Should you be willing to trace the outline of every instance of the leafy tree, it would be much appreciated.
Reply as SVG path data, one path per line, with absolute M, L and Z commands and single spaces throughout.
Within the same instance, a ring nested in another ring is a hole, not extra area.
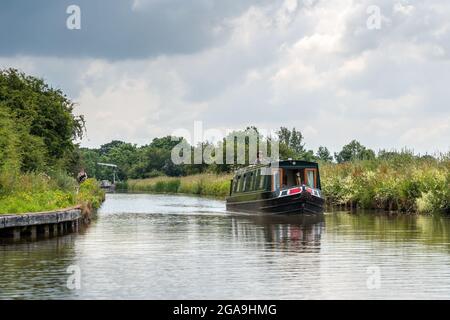
M 316 156 L 319 160 L 326 162 L 330 162 L 334 159 L 333 158 L 330 152 L 327 147 L 321 146 L 320 146 L 317 151 Z
M 159 138 L 154 138 L 151 143 L 150 146 L 151 147 L 164 149 L 168 150 L 172 150 L 181 140 L 183 138 L 178 137 L 166 136 L 167 137 Z
M 100 147 L 98 150 L 99 155 L 102 156 L 108 155 L 111 150 L 124 144 L 126 144 L 125 142 L 117 140 L 114 140 L 110 142 L 102 145 Z
M 74 103 L 67 98 L 60 90 L 52 88 L 41 79 L 26 75 L 14 69 L 0 71 L 0 100 L 4 114 L 8 114 L 14 123 L 14 129 L 20 137 L 20 165 L 22 171 L 30 171 L 41 170 L 49 166 L 59 167 L 68 170 L 70 162 L 73 158 L 76 147 L 73 141 L 82 137 L 85 127 L 84 116 L 73 116 Z
M 107 179 L 101 173 L 101 168 L 96 164 L 101 161 L 100 160 L 100 153 L 98 149 L 94 149 L 82 148 L 80 150 L 81 161 L 80 159 L 80 169 L 84 168 L 87 173 L 89 177 L 94 177 L 100 180 Z
M 279 141 L 279 152 L 282 159 L 292 158 L 293 159 L 301 159 L 309 161 L 314 160 L 314 154 L 312 150 L 306 150 L 303 141 L 303 136 L 300 131 L 296 131 L 295 126 L 291 131 L 285 127 L 280 127 L 279 131 L 277 132 Z
M 338 163 L 340 163 L 358 160 L 371 160 L 375 159 L 375 155 L 374 150 L 368 149 L 357 141 L 353 139 L 349 144 L 345 145 L 339 153 L 335 153 L 335 158 Z
M 4 105 L 0 103 L 0 171 L 9 171 L 18 172 L 20 168 L 21 164 L 20 135 L 17 133 L 15 122 Z

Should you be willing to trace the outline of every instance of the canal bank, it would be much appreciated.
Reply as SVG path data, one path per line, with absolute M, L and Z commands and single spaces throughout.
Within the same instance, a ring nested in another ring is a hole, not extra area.
M 78 206 L 54 211 L 33 213 L 18 214 L 4 215 L 0 215 L 0 238 L 12 238 L 16 240 L 26 237 L 32 239 L 36 239 L 39 235 L 43 235 L 44 237 L 61 235 L 70 232 L 77 232 L 81 226 L 89 224 L 92 215 L 91 210 L 83 210 L 81 206 Z

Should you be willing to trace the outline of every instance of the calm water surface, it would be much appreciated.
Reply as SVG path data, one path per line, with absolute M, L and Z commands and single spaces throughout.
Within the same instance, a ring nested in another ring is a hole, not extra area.
M 226 213 L 224 202 L 197 197 L 138 194 L 109 194 L 95 221 L 83 232 L 35 242 L 0 243 L 0 298 L 103 299 L 343 299 L 415 298 L 434 299 L 450 298 L 450 219 L 415 216 L 392 216 L 371 214 L 328 213 L 322 216 L 266 217 Z M 81 273 L 81 289 L 69 290 L 66 285 L 69 274 L 66 269 L 70 266 L 78 266 Z

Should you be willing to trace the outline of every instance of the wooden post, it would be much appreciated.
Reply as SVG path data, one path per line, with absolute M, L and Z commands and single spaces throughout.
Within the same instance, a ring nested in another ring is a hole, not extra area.
M 12 231 L 12 233 L 14 240 L 20 240 L 21 236 L 21 231 L 19 227 L 15 228 Z
M 31 239 L 36 239 L 37 235 L 37 227 L 35 226 L 31 226 L 30 229 L 30 235 Z
M 43 228 L 43 232 L 45 237 L 49 237 L 50 233 L 50 229 L 49 225 L 44 225 Z

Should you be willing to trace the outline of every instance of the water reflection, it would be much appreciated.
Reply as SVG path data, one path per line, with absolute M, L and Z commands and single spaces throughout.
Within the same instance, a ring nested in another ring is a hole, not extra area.
M 265 215 L 235 216 L 231 218 L 232 228 L 232 233 L 235 239 L 245 242 L 256 243 L 268 249 L 276 249 L 290 251 L 319 251 L 321 235 L 325 227 L 325 221 L 323 213 L 318 215 L 306 215 L 296 216 L 288 215 L 284 216 L 270 215 Z
M 360 238 L 367 240 L 405 243 L 410 242 L 418 242 L 433 246 L 434 250 L 445 248 L 446 252 L 450 252 L 450 217 L 442 216 L 406 215 L 386 214 L 361 211 L 356 213 L 341 212 L 337 212 L 327 215 L 327 232 L 337 234 L 341 236 L 351 236 L 355 239 Z
M 0 248 L 0 299 L 30 299 L 42 297 L 54 298 L 63 297 L 70 293 L 66 286 L 67 272 L 67 267 L 75 263 L 76 256 L 74 248 L 75 241 L 78 235 L 70 234 L 61 237 L 57 237 L 49 239 L 42 239 L 38 241 L 31 241 L 23 240 L 14 242 L 8 241 L 2 241 Z
M 0 298 L 103 299 L 282 299 L 375 298 L 450 298 L 450 220 L 443 217 L 375 215 L 371 213 L 352 214 L 341 212 L 315 216 L 261 216 L 228 214 L 222 201 L 194 197 L 153 195 L 111 194 L 99 212 L 97 220 L 83 233 L 33 242 L 0 243 Z M 81 290 L 69 290 L 66 286 L 69 265 L 78 265 L 82 272 Z M 381 274 L 381 287 L 375 291 L 367 287 L 368 267 L 379 267 Z

